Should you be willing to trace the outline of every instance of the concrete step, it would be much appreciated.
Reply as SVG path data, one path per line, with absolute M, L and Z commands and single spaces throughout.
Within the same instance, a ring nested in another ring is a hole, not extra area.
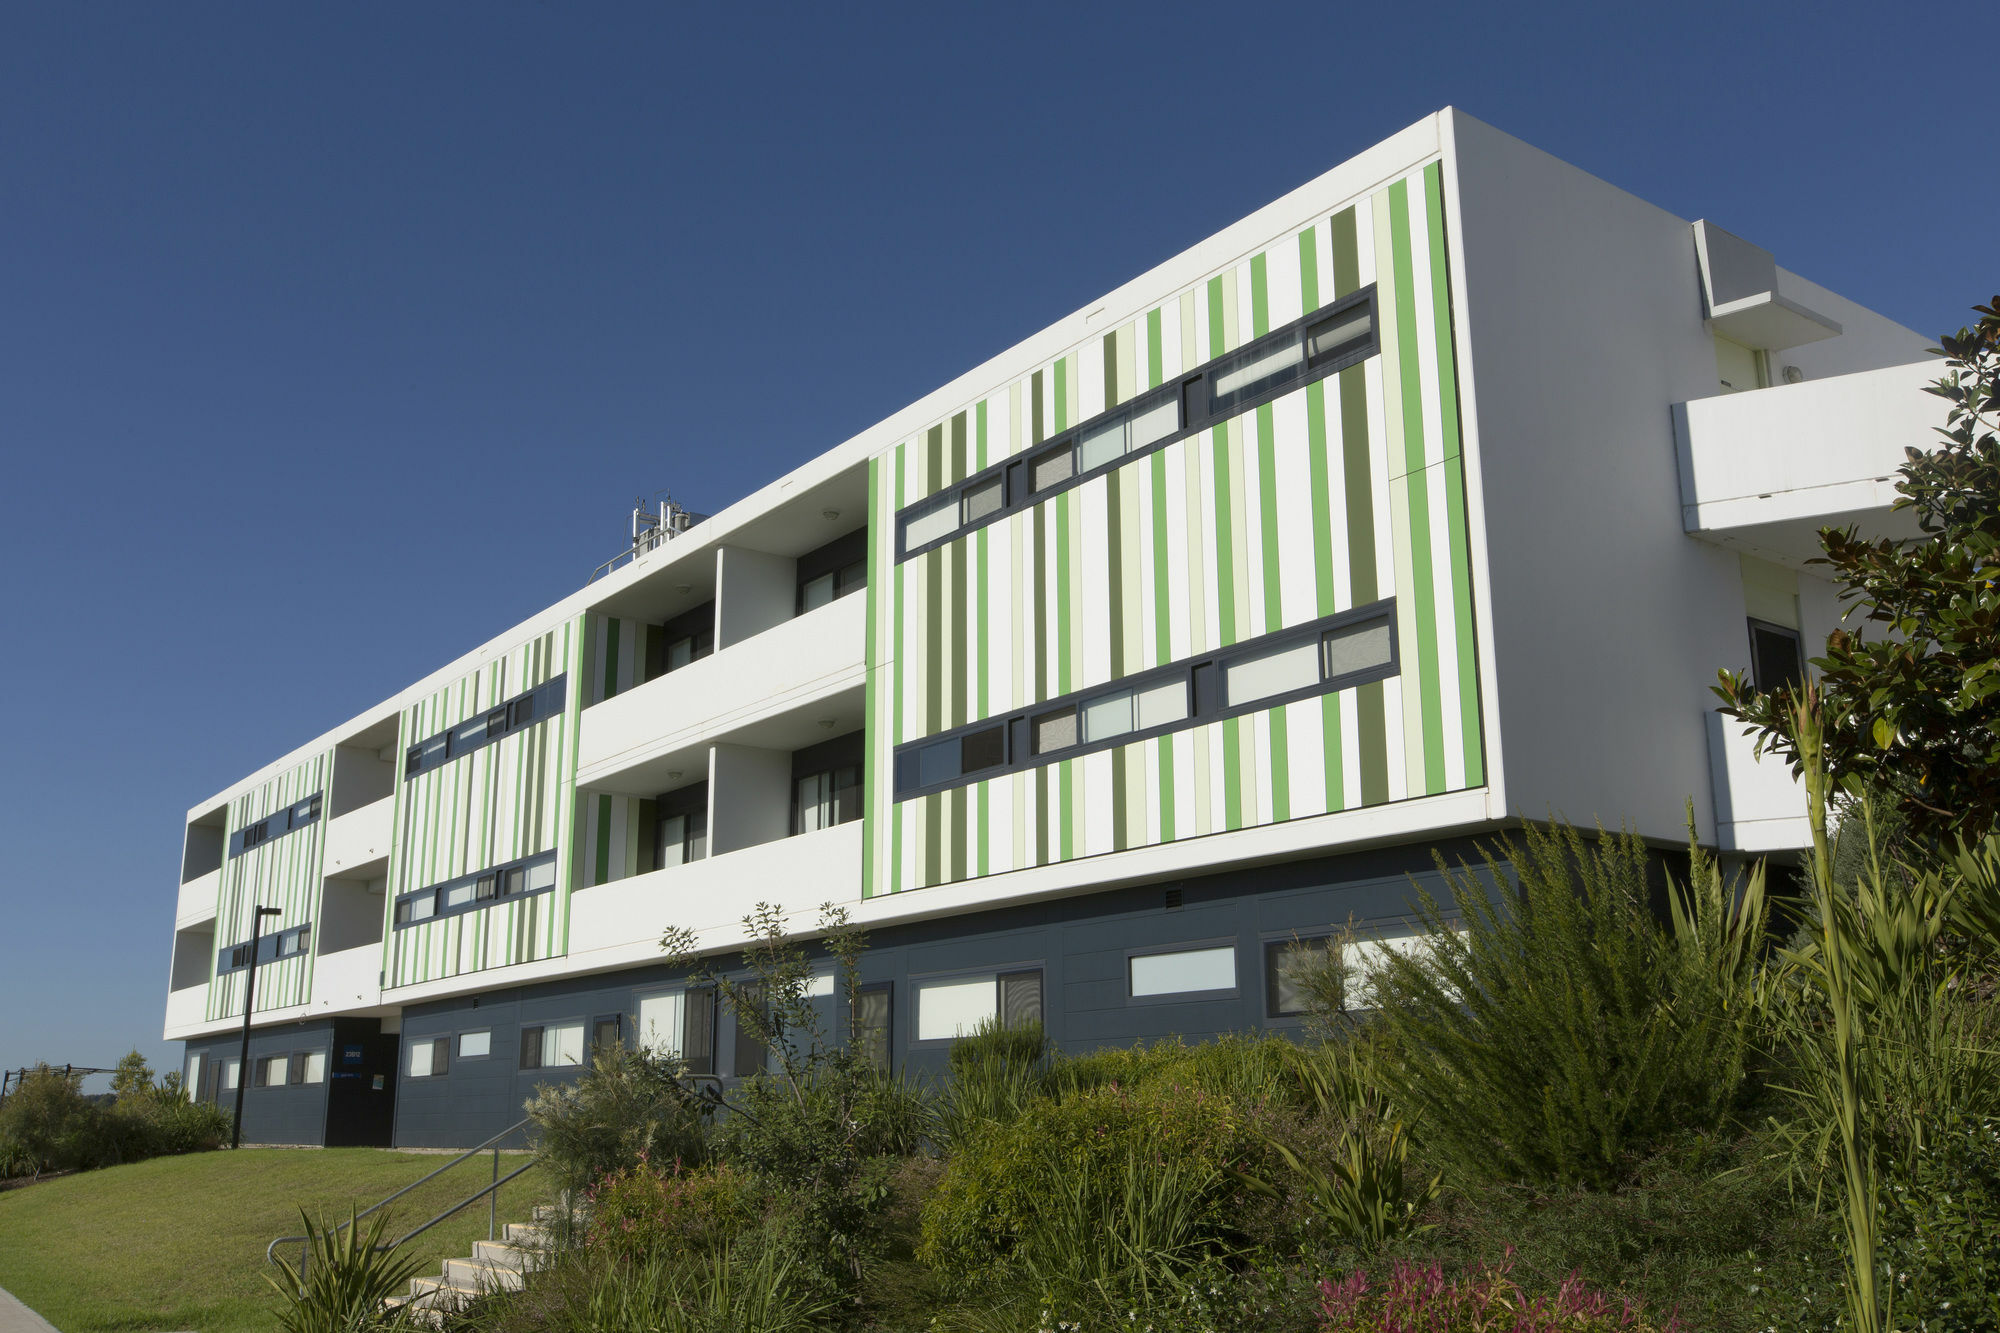
M 474 1241 L 472 1259 L 499 1267 L 528 1272 L 538 1266 L 543 1256 L 541 1251 L 531 1247 L 518 1246 L 502 1241 Z
M 453 1286 L 478 1292 L 498 1290 L 519 1290 L 524 1284 L 524 1274 L 519 1268 L 505 1267 L 478 1259 L 455 1259 L 448 1259 L 444 1265 L 444 1277 Z
M 507 1244 L 523 1248 L 545 1250 L 552 1248 L 555 1239 L 548 1227 L 534 1223 L 509 1223 L 504 1225 L 503 1238 Z

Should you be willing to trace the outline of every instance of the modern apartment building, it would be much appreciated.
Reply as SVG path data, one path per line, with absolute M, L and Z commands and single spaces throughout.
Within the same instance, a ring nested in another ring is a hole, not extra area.
M 1628 824 L 1663 846 L 1681 843 L 1690 798 L 1704 839 L 1728 854 L 1788 854 L 1804 841 L 1803 802 L 1788 776 L 1720 722 L 1708 690 L 1718 666 L 1792 677 L 1840 612 L 1830 588 L 1803 565 L 1824 522 L 1890 530 L 1891 472 L 1939 418 L 1920 337 L 1778 266 L 1770 253 L 1710 224 L 1676 217 L 1451 109 L 1412 125 L 699 523 L 645 516 L 625 557 L 569 597 L 189 810 L 165 1021 L 196 1089 L 225 1098 L 247 1077 L 245 1136 L 260 1141 L 466 1146 L 512 1123 L 536 1083 L 572 1076 L 596 1040 L 671 1046 L 705 1076 L 740 1078 L 764 1058 L 714 999 L 663 964 L 661 934 L 685 926 L 728 968 L 752 907 L 771 902 L 807 931 L 824 902 L 843 904 L 871 938 L 854 1022 L 893 1069 L 936 1068 L 956 1036 L 984 1018 L 1039 1017 L 1064 1047 L 1297 1025 L 1288 953 L 1350 920 L 1381 948 L 1410 933 L 1410 879 L 1521 817 Z M 235 1067 L 249 965 L 257 961 L 250 1069 Z M 280 911 L 253 939 L 253 906 Z

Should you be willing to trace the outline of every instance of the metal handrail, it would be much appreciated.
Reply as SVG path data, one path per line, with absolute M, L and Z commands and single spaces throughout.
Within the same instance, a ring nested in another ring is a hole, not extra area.
M 531 1168 L 535 1163 L 530 1161 L 502 1178 L 499 1174 L 500 1142 L 525 1128 L 532 1122 L 526 1117 L 422 1177 L 340 1223 L 332 1231 L 336 1235 L 355 1223 L 379 1211 L 400 1198 L 480 1153 L 490 1150 L 493 1156 L 493 1181 L 397 1240 L 375 1247 L 379 1250 L 392 1250 L 483 1197 L 489 1197 L 489 1241 L 497 1239 L 497 1190 Z M 310 1236 L 294 1235 L 275 1238 L 266 1248 L 267 1263 L 275 1263 L 275 1251 L 280 1245 L 301 1243 L 300 1276 L 304 1276 L 310 1253 Z

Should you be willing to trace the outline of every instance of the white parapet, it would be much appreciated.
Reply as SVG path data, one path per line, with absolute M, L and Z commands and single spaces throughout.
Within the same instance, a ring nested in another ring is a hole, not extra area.
M 769 903 L 790 917 L 792 930 L 811 929 L 822 903 L 854 905 L 861 896 L 862 822 L 857 821 L 759 844 L 735 852 L 579 890 L 571 898 L 569 962 L 581 970 L 659 961 L 659 939 L 672 926 L 692 930 L 705 947 L 742 942 L 742 919 L 761 903 Z
M 313 964 L 311 1009 L 315 1013 L 346 1013 L 380 1004 L 383 949 L 378 942 L 317 956 Z
M 1906 447 L 1934 447 L 1947 410 L 1942 400 L 1924 390 L 1940 373 L 1940 362 L 1922 362 L 1689 401 L 1675 407 L 1684 526 L 1688 532 L 1763 549 L 1778 557 L 1818 553 L 1811 536 L 1820 527 L 1858 523 L 1867 535 L 1914 536 L 1914 526 L 1888 513 Z
M 1801 849 L 1811 843 L 1804 789 L 1784 760 L 1774 755 L 1756 755 L 1754 737 L 1745 734 L 1742 724 L 1711 709 L 1706 714 L 1717 843 L 1720 850 L 1754 854 Z
M 324 873 L 329 877 L 351 872 L 357 868 L 388 857 L 393 826 L 394 796 L 387 796 L 334 818 L 329 822 L 326 834 Z
M 206 1012 L 209 986 L 202 984 L 168 992 L 163 1035 L 165 1040 L 178 1040 L 195 1034 L 197 1030 L 207 1025 Z
M 866 597 L 857 595 L 840 599 L 584 710 L 579 737 L 578 786 L 609 791 L 621 790 L 621 780 L 653 760 L 728 736 L 751 744 L 771 743 L 753 734 L 758 725 L 846 691 L 858 690 L 865 677 Z
M 175 922 L 177 930 L 211 920 L 217 915 L 220 878 L 220 870 L 215 870 L 180 885 Z

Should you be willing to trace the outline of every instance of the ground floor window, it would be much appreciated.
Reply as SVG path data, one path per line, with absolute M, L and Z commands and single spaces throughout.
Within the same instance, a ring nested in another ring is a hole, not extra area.
M 916 987 L 917 1041 L 952 1040 L 972 1033 L 983 1024 L 997 1023 L 1011 1027 L 1043 1019 L 1042 972 L 1039 968 L 971 975 L 920 983 Z

